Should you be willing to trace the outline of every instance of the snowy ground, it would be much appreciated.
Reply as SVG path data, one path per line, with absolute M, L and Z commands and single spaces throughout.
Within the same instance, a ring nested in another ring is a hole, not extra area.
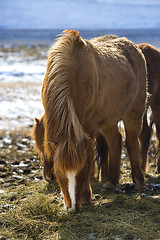
M 7 49 L 7 52 L 1 50 L 0 59 L 0 121 L 0 131 L 5 129 L 10 131 L 24 127 L 29 127 L 33 125 L 33 121 L 35 117 L 41 117 L 43 112 L 43 108 L 41 100 L 41 85 L 44 76 L 47 56 L 47 52 L 41 52 L 42 58 L 37 59 L 36 55 L 32 56 L 28 54 L 26 48 L 31 49 L 25 46 L 23 50 L 22 48 L 20 53 L 19 49 Z M 42 49 L 37 49 L 37 51 L 42 51 Z

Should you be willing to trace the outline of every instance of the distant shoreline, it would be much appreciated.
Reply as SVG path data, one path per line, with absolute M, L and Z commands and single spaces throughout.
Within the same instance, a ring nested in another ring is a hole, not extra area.
M 58 35 L 62 33 L 63 29 L 46 29 L 42 30 L 38 29 L 0 29 L 0 44 L 20 45 L 18 44 L 24 45 L 29 44 L 33 45 L 40 44 L 50 45 L 54 42 Z M 117 35 L 119 37 L 124 36 L 136 43 L 145 42 L 155 45 L 155 46 L 160 48 L 160 29 L 87 29 L 78 29 L 80 32 L 82 37 L 86 39 L 88 39 L 102 35 L 106 35 L 113 34 Z

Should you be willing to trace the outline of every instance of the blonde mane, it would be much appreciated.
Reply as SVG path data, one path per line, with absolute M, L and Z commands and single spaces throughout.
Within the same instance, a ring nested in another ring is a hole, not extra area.
M 70 30 L 64 32 L 64 33 L 52 47 L 50 51 L 49 57 L 47 65 L 47 70 L 43 84 L 42 93 L 42 98 L 45 109 L 45 153 L 49 159 L 50 155 L 54 150 L 54 162 L 58 164 L 59 169 L 64 170 L 68 168 L 73 170 L 79 166 L 83 167 L 86 151 L 84 145 L 86 145 L 86 139 L 88 139 L 87 135 L 84 131 L 79 121 L 74 109 L 69 87 L 69 82 L 71 75 L 71 71 L 74 60 L 72 56 L 73 49 L 78 45 L 78 47 L 82 47 L 86 44 L 80 37 L 79 32 L 75 31 L 68 31 Z

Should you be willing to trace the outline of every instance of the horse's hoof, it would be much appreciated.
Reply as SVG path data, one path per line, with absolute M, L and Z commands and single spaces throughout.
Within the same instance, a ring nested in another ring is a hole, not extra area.
M 46 176 L 48 177 L 44 177 L 44 178 L 48 183 L 52 183 L 53 182 L 55 178 L 53 173 L 52 172 L 51 177 Z
M 51 182 L 51 178 L 47 177 L 45 179 L 47 182 Z
M 85 205 L 89 204 L 87 205 L 91 204 L 91 195 L 89 193 L 87 197 L 87 195 L 82 196 L 82 204 L 84 205 L 87 204 Z
M 108 189 L 109 190 L 113 189 L 116 187 L 110 182 L 108 181 L 102 185 L 102 192 L 104 192 Z
M 87 207 L 91 206 L 92 205 L 91 201 L 89 202 L 84 202 L 83 201 L 82 206 Z
M 53 172 L 51 175 L 51 180 L 52 182 L 55 178 Z
M 52 178 L 46 177 L 45 179 L 47 182 L 51 183 L 52 180 L 50 179 Z
M 145 187 L 143 182 L 142 184 L 137 178 L 135 181 L 135 190 L 141 190 Z
M 160 173 L 160 165 L 159 167 L 158 165 L 157 170 L 157 171 L 155 172 Z
M 104 188 L 113 189 L 114 187 L 114 185 L 110 182 L 109 181 L 105 182 L 102 186 L 102 188 Z

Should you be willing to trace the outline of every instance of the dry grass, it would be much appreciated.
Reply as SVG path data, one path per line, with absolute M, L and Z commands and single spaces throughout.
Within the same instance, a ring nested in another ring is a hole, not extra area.
M 105 240 L 156 240 L 160 239 L 160 176 L 155 173 L 155 165 L 150 161 L 149 173 L 146 177 L 146 189 L 138 192 L 133 189 L 131 177 L 130 164 L 126 155 L 124 154 L 127 150 L 123 149 L 123 153 L 125 157 L 122 158 L 121 171 L 121 177 L 120 184 L 115 190 L 109 191 L 105 194 L 101 192 L 101 185 L 96 179 L 92 180 L 92 189 L 93 193 L 91 206 L 83 206 L 82 210 L 78 213 L 74 214 L 64 212 L 60 194 L 60 189 L 56 182 L 49 184 L 42 180 L 36 182 L 31 179 L 30 181 L 15 181 L 13 186 L 8 185 L 2 189 L 5 193 L 1 194 L 0 205 L 0 224 L 1 230 L 0 235 L 0 239 L 24 239 L 43 240 L 47 239 L 78 240 L 92 239 Z M 14 160 L 19 161 L 26 159 L 32 159 L 34 154 L 33 146 L 29 149 L 28 145 L 27 151 L 17 152 L 16 144 L 21 142 L 24 137 L 28 135 L 25 128 L 18 132 L 14 131 L 10 133 L 13 147 L 9 149 L 5 146 L 0 152 L 0 156 L 8 161 Z M 150 159 L 155 153 L 154 148 L 152 146 L 149 153 Z M 29 167 L 39 168 L 39 165 L 34 165 Z
M 59 188 L 55 182 L 51 185 L 49 185 L 44 181 L 26 186 L 19 187 L 11 192 L 6 191 L 1 200 L 1 213 L 0 217 L 1 235 L 8 239 L 62 239 L 66 240 L 71 239 L 143 239 L 147 240 L 156 239 L 160 239 L 160 200 L 149 196 L 143 197 L 143 193 L 134 191 L 134 190 L 123 193 L 122 189 L 118 189 L 115 191 L 109 192 L 106 194 L 101 194 L 100 185 L 95 179 L 92 183 L 93 193 L 93 203 L 90 207 L 84 206 L 81 212 L 74 214 L 63 212 L 63 205 L 60 199 Z
M 25 239 L 24 236 L 27 236 L 27 239 L 45 239 L 45 235 L 47 236 L 49 231 L 55 233 L 57 229 L 58 213 L 58 207 L 52 204 L 51 198 L 50 194 L 47 194 L 47 188 L 43 189 L 45 185 L 43 182 L 42 185 L 37 184 L 29 186 L 21 187 L 17 188 L 16 191 L 5 193 L 1 201 L 1 210 L 0 223 L 2 227 L 2 231 L 4 236 L 10 239 L 11 235 L 15 239 L 19 238 L 21 239 Z M 46 194 L 43 193 L 46 191 Z
M 47 239 L 78 240 L 92 239 L 124 240 L 160 240 L 160 176 L 155 173 L 155 167 L 152 161 L 150 164 L 149 173 L 146 177 L 146 189 L 138 192 L 134 190 L 131 184 L 130 165 L 127 156 L 122 158 L 120 185 L 115 190 L 109 191 L 105 194 L 101 192 L 101 185 L 96 179 L 92 180 L 92 189 L 93 193 L 91 206 L 83 206 L 82 210 L 78 213 L 66 213 L 63 209 L 63 203 L 61 199 L 59 187 L 55 181 L 51 184 L 46 183 L 43 179 L 36 182 L 32 180 L 28 181 L 23 181 L 19 187 L 18 182 L 3 188 L 4 193 L 1 194 L 0 205 L 0 224 L 1 230 L 0 235 L 0 239 L 24 239 L 43 240 Z M 29 134 L 22 128 L 20 132 L 11 132 L 10 137 L 12 140 L 13 148 L 9 149 L 5 146 L 7 152 L 4 159 L 10 160 L 16 157 L 16 161 L 26 158 L 28 159 L 34 156 L 33 147 L 29 150 L 16 153 L 15 148 L 17 142 L 20 143 L 23 138 Z M 4 156 L 5 150 L 4 148 L 1 155 Z M 123 149 L 123 153 L 127 150 Z

